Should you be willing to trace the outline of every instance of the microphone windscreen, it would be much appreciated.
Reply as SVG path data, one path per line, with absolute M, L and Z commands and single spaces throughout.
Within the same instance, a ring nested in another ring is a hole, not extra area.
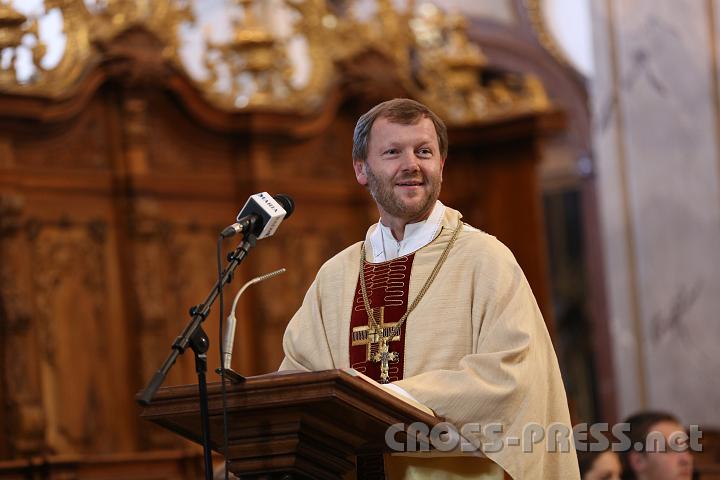
M 276 201 L 281 204 L 283 208 L 286 212 L 284 219 L 286 219 L 290 217 L 294 210 L 295 204 L 291 197 L 285 194 L 277 194 L 273 196 Z
M 251 196 L 243 207 L 238 215 L 237 220 L 239 222 L 247 221 L 248 217 L 256 219 L 252 224 L 252 232 L 260 239 L 272 236 L 279 225 L 287 215 L 284 205 L 266 192 L 262 192 Z

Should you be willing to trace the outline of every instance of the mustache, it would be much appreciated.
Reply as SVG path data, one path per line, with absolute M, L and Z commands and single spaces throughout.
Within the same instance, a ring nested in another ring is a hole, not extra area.
M 398 176 L 394 179 L 394 183 L 406 183 L 410 182 L 423 183 L 427 183 L 425 177 L 421 174 L 419 175 L 402 175 Z

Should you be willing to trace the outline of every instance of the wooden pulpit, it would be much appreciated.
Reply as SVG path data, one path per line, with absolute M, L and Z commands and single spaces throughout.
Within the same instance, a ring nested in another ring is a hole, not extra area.
M 388 428 L 399 423 L 423 422 L 431 428 L 441 420 L 394 396 L 359 376 L 343 370 L 329 370 L 320 372 L 280 373 L 247 378 L 244 383 L 236 384 L 227 383 L 228 441 L 229 470 L 243 478 L 288 478 L 337 479 L 353 472 L 364 459 L 381 458 L 382 453 L 389 451 L 385 439 Z M 201 436 L 197 385 L 161 388 L 150 405 L 143 408 L 141 416 L 199 444 Z M 213 450 L 221 453 L 223 444 L 221 383 L 208 384 L 211 440 Z M 393 436 L 399 443 L 404 441 L 404 431 Z M 358 472 L 358 478 L 371 478 L 371 474 Z

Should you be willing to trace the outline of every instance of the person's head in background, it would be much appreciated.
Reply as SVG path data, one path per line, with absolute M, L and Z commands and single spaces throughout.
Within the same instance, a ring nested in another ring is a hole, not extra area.
M 616 453 L 610 450 L 595 452 L 578 452 L 578 458 L 581 477 L 582 480 L 621 480 L 622 468 L 619 457 Z
M 631 442 L 629 450 L 620 453 L 623 471 L 623 480 L 691 480 L 693 470 L 693 459 L 688 447 L 687 437 L 684 428 L 674 416 L 666 412 L 639 412 L 624 420 L 630 425 L 628 436 Z M 636 446 L 641 446 L 641 450 L 637 451 Z

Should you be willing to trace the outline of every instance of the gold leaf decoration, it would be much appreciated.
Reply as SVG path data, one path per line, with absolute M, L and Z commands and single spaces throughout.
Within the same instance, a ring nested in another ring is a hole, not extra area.
M 263 110 L 305 113 L 317 109 L 341 76 L 341 67 L 370 52 L 385 58 L 392 72 L 383 72 L 404 92 L 428 104 L 451 123 L 465 123 L 514 112 L 548 108 L 548 100 L 538 79 L 524 74 L 486 75 L 487 61 L 480 48 L 468 39 L 466 19 L 458 15 L 448 15 L 431 4 L 409 0 L 403 12 L 396 9 L 392 0 L 375 0 L 373 12 L 361 19 L 353 8 L 356 3 L 340 0 L 227 0 L 227 7 L 241 13 L 241 19 L 231 19 L 231 35 L 222 41 L 213 41 L 207 31 L 201 40 L 198 65 L 204 74 L 195 74 L 181 51 L 189 41 L 183 27 L 201 29 L 191 1 L 107 0 L 90 6 L 82 0 L 44 0 L 44 14 L 57 10 L 62 17 L 65 48 L 60 61 L 53 68 L 43 68 L 41 64 L 47 48 L 38 34 L 37 18 L 27 18 L 9 4 L 0 3 L 0 54 L 9 49 L 11 58 L 0 71 L 0 93 L 27 94 L 56 98 L 70 95 L 83 76 L 103 61 L 103 47 L 129 29 L 141 27 L 163 42 L 163 59 L 187 75 L 211 105 L 226 111 Z M 27 81 L 18 81 L 16 65 L 17 50 L 31 49 L 35 74 Z M 285 20 L 285 34 L 279 34 L 270 23 L 281 14 Z M 33 36 L 34 42 L 22 42 L 25 35 Z

